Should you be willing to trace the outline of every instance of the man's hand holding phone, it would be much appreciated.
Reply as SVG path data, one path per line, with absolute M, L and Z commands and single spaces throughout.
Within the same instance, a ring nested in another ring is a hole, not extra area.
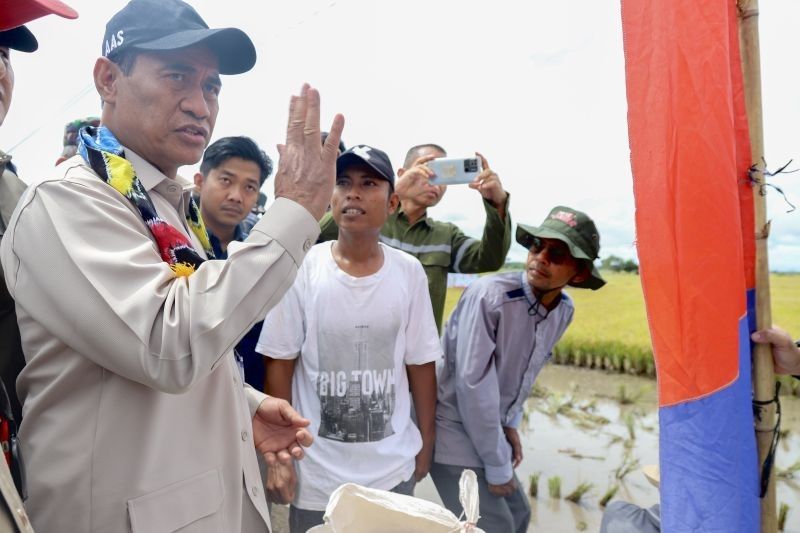
M 508 194 L 503 188 L 498 175 L 491 169 L 487 160 L 482 154 L 476 152 L 482 163 L 482 171 L 469 185 L 470 188 L 478 190 L 483 197 L 498 210 L 501 219 L 505 219 L 505 206 Z

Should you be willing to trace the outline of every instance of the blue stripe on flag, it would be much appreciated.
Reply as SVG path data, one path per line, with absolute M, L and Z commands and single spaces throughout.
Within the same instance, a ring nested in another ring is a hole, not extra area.
M 748 316 L 739 321 L 739 376 L 733 384 L 705 398 L 660 409 L 660 454 L 662 530 L 671 532 L 742 533 L 759 531 L 760 518 L 759 513 L 757 454 L 751 400 L 751 354 Z M 748 290 L 748 311 L 752 300 Z

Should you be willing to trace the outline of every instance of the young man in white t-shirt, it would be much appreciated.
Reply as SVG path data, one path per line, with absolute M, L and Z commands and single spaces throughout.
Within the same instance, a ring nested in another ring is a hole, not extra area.
M 424 271 L 416 258 L 380 243 L 380 229 L 398 204 L 392 166 L 386 153 L 362 144 L 344 152 L 337 160 L 337 179 L 331 203 L 333 216 L 339 228 L 339 239 L 314 246 L 309 252 L 290 291 L 267 316 L 256 350 L 266 356 L 266 389 L 269 394 L 286 399 L 311 422 L 309 429 L 316 437 L 303 462 L 269 468 L 267 486 L 272 501 L 292 501 L 289 520 L 291 532 L 302 532 L 323 522 L 324 509 L 333 490 L 345 482 L 412 495 L 415 483 L 428 475 L 434 442 L 436 390 L 435 363 L 442 355 Z M 418 426 L 411 419 L 412 395 Z

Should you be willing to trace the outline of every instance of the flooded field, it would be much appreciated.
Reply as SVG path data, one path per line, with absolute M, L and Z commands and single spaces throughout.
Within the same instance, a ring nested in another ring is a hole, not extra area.
M 609 501 L 624 500 L 646 507 L 658 502 L 658 490 L 649 483 L 641 472 L 641 466 L 658 463 L 658 425 L 655 380 L 564 366 L 549 365 L 541 372 L 534 395 L 528 400 L 522 431 L 524 459 L 517 472 L 527 491 L 532 476 L 538 476 L 538 494 L 531 501 L 533 515 L 530 531 L 555 532 L 598 531 L 602 515 L 601 500 L 613 491 Z M 782 437 L 777 459 L 778 484 L 777 501 L 789 505 L 785 532 L 800 533 L 800 398 L 782 397 Z M 429 477 L 416 488 L 416 496 L 434 501 L 440 501 Z M 285 508 L 275 507 L 275 532 L 285 531 Z M 559 486 L 559 497 L 550 494 Z M 571 494 L 578 502 L 566 499 Z

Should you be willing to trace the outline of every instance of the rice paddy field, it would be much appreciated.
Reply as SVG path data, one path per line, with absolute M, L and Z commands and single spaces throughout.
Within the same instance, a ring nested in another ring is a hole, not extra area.
M 656 377 L 642 291 L 639 277 L 634 274 L 603 272 L 608 283 L 601 291 L 573 289 L 568 292 L 575 302 L 576 308 L 574 321 L 553 352 L 555 363 Z M 772 302 L 773 322 L 796 335 L 800 335 L 800 274 L 772 274 L 770 281 Z M 449 315 L 463 290 L 459 288 L 450 288 L 447 295 L 445 317 Z M 800 386 L 796 380 L 786 380 L 783 390 L 800 394 Z

